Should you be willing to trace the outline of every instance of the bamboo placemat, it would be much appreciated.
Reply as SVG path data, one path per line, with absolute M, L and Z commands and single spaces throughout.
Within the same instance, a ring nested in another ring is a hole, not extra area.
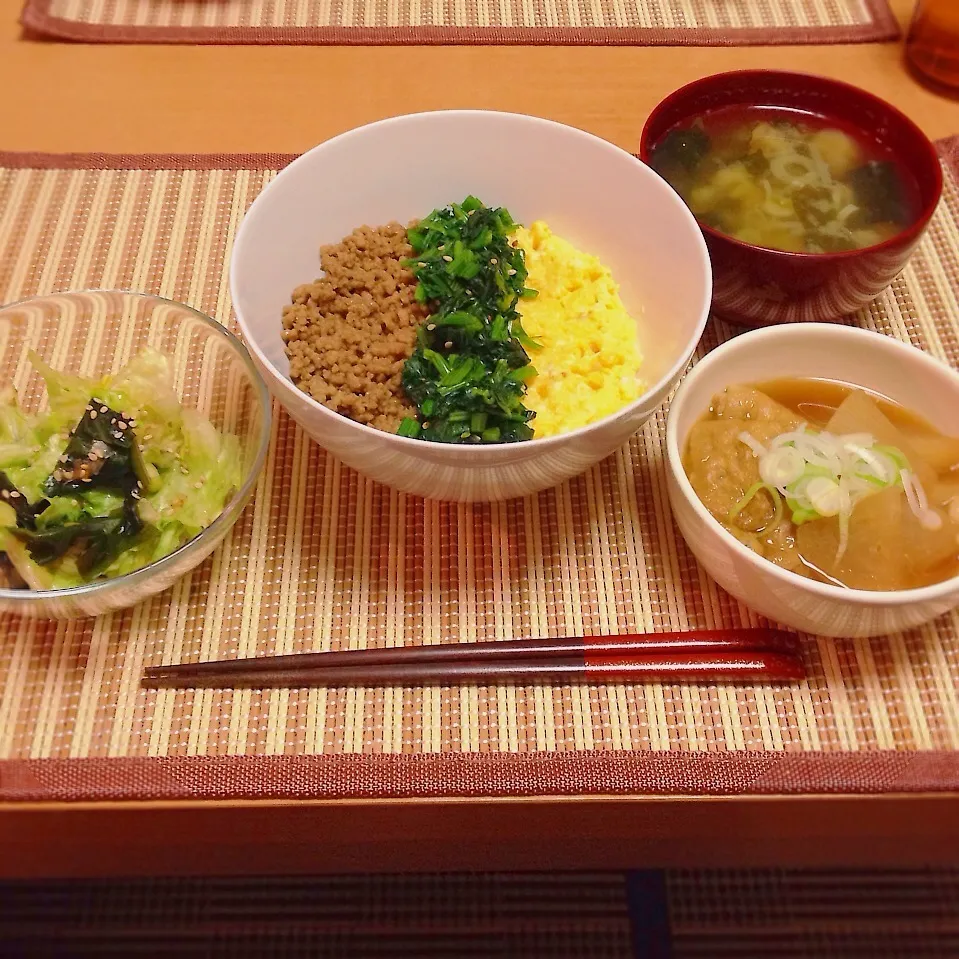
M 795 686 L 612 685 L 590 688 L 229 691 L 143 691 L 137 685 L 142 666 L 163 662 L 368 645 L 735 625 L 758 621 L 702 574 L 670 521 L 662 460 L 663 410 L 626 447 L 584 476 L 535 497 L 495 505 L 451 505 L 418 500 L 375 485 L 332 460 L 278 410 L 267 465 L 253 503 L 215 556 L 165 594 L 140 607 L 95 620 L 56 624 L 0 618 L 0 758 L 0 798 L 287 796 L 291 797 L 631 793 L 869 792 L 959 789 L 959 613 L 903 635 L 855 641 L 808 638 L 805 648 L 809 680 Z M 226 271 L 232 238 L 245 209 L 288 157 L 139 157 L 0 155 L 0 297 L 5 300 L 72 287 L 123 287 L 160 293 L 232 323 Z M 851 322 L 903 339 L 955 365 L 959 359 L 959 146 L 946 143 L 946 198 L 918 252 L 893 286 Z M 713 321 L 700 352 L 731 336 L 733 329 Z
M 898 37 L 898 25 L 885 0 L 526 0 L 237 0 L 27 0 L 21 20 L 30 31 L 48 38 L 89 42 L 221 44 L 490 44 L 717 45 L 843 43 L 889 40 Z

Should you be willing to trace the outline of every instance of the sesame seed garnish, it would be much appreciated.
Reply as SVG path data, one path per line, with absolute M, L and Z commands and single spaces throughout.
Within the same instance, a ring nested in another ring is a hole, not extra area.
M 10 491 L 3 489 L 4 490 L 0 490 L 0 496 L 4 499 L 9 499 L 10 497 Z
M 441 258 L 446 262 L 452 262 L 453 258 L 453 257 L 449 255 L 445 255 Z
M 490 259 L 490 264 L 493 265 L 497 265 L 498 261 L 498 259 L 494 257 Z
M 424 423 L 423 422 L 422 429 L 424 429 L 424 430 L 429 428 L 430 427 L 430 423 L 428 421 Z
M 140 499 L 140 494 L 138 491 L 134 490 L 131 493 L 132 498 L 137 500 Z
M 203 483 L 200 481 L 196 481 L 198 482 L 194 483 L 194 488 L 198 490 L 202 489 Z
M 64 454 L 59 457 L 59 462 L 64 464 L 68 462 L 69 458 L 66 454 Z
M 443 348 L 450 349 L 454 346 L 452 341 L 446 341 Z
M 117 425 L 119 430 L 123 430 L 127 429 L 129 424 L 125 420 L 120 420 Z
M 11 491 L 10 492 L 10 498 L 15 499 L 20 497 L 21 495 L 18 490 L 13 490 Z
M 92 478 L 90 477 L 83 477 L 81 482 L 88 483 L 92 482 Z
M 430 331 L 434 331 L 436 328 L 436 324 L 431 323 L 427 325 L 427 330 Z
M 108 411 L 108 407 L 104 405 L 105 406 L 101 406 L 99 412 L 102 414 L 106 414 Z
M 98 417 L 98 412 L 94 409 L 90 409 L 89 411 L 89 415 L 90 419 L 94 419 Z
M 509 276 L 513 276 L 516 275 L 517 271 L 515 269 L 511 269 L 507 272 Z

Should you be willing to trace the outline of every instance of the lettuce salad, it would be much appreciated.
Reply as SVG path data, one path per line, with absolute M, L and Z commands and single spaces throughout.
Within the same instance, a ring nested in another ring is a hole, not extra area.
M 164 557 L 190 540 L 213 522 L 242 481 L 242 458 L 238 437 L 218 431 L 204 416 L 181 405 L 173 387 L 172 369 L 167 356 L 148 348 L 115 375 L 95 380 L 56 371 L 31 352 L 30 361 L 44 379 L 50 408 L 34 416 L 22 411 L 13 386 L 0 387 L 0 556 L 6 557 L 0 572 L 1 585 L 45 589 L 68 588 L 129 573 Z

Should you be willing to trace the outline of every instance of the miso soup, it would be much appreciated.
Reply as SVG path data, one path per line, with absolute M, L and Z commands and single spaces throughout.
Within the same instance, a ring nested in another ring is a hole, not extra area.
M 771 562 L 797 574 L 834 585 L 865 590 L 899 590 L 929 585 L 959 575 L 959 438 L 941 434 L 925 420 L 895 404 L 841 384 L 811 379 L 784 379 L 761 384 L 732 386 L 714 398 L 708 411 L 691 429 L 684 449 L 684 467 L 695 492 L 714 517 L 741 542 Z
M 820 254 L 864 248 L 886 241 L 916 221 L 919 214 L 919 188 L 886 147 L 862 134 L 811 114 L 785 109 L 735 106 L 708 112 L 689 124 L 672 129 L 653 150 L 650 164 L 678 191 L 700 222 L 745 243 L 779 250 Z

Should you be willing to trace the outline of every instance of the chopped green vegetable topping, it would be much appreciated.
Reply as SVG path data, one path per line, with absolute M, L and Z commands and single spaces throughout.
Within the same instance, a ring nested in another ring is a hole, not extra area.
M 538 348 L 523 330 L 516 306 L 520 298 L 537 295 L 525 286 L 527 274 L 524 251 L 509 242 L 516 225 L 505 208 L 489 208 L 472 196 L 462 202 L 436 211 L 407 232 L 415 257 L 406 263 L 418 280 L 416 300 L 432 305 L 432 314 L 419 330 L 417 348 L 404 366 L 402 382 L 407 396 L 418 408 L 420 420 L 405 419 L 398 430 L 400 435 L 442 442 L 511 442 L 529 439 L 534 435 L 529 424 L 535 414 L 524 406 L 525 381 L 536 374 L 526 350 Z
M 419 424 L 414 418 L 409 417 L 405 417 L 402 421 L 397 431 L 399 435 L 414 438 L 418 437 L 421 431 Z

